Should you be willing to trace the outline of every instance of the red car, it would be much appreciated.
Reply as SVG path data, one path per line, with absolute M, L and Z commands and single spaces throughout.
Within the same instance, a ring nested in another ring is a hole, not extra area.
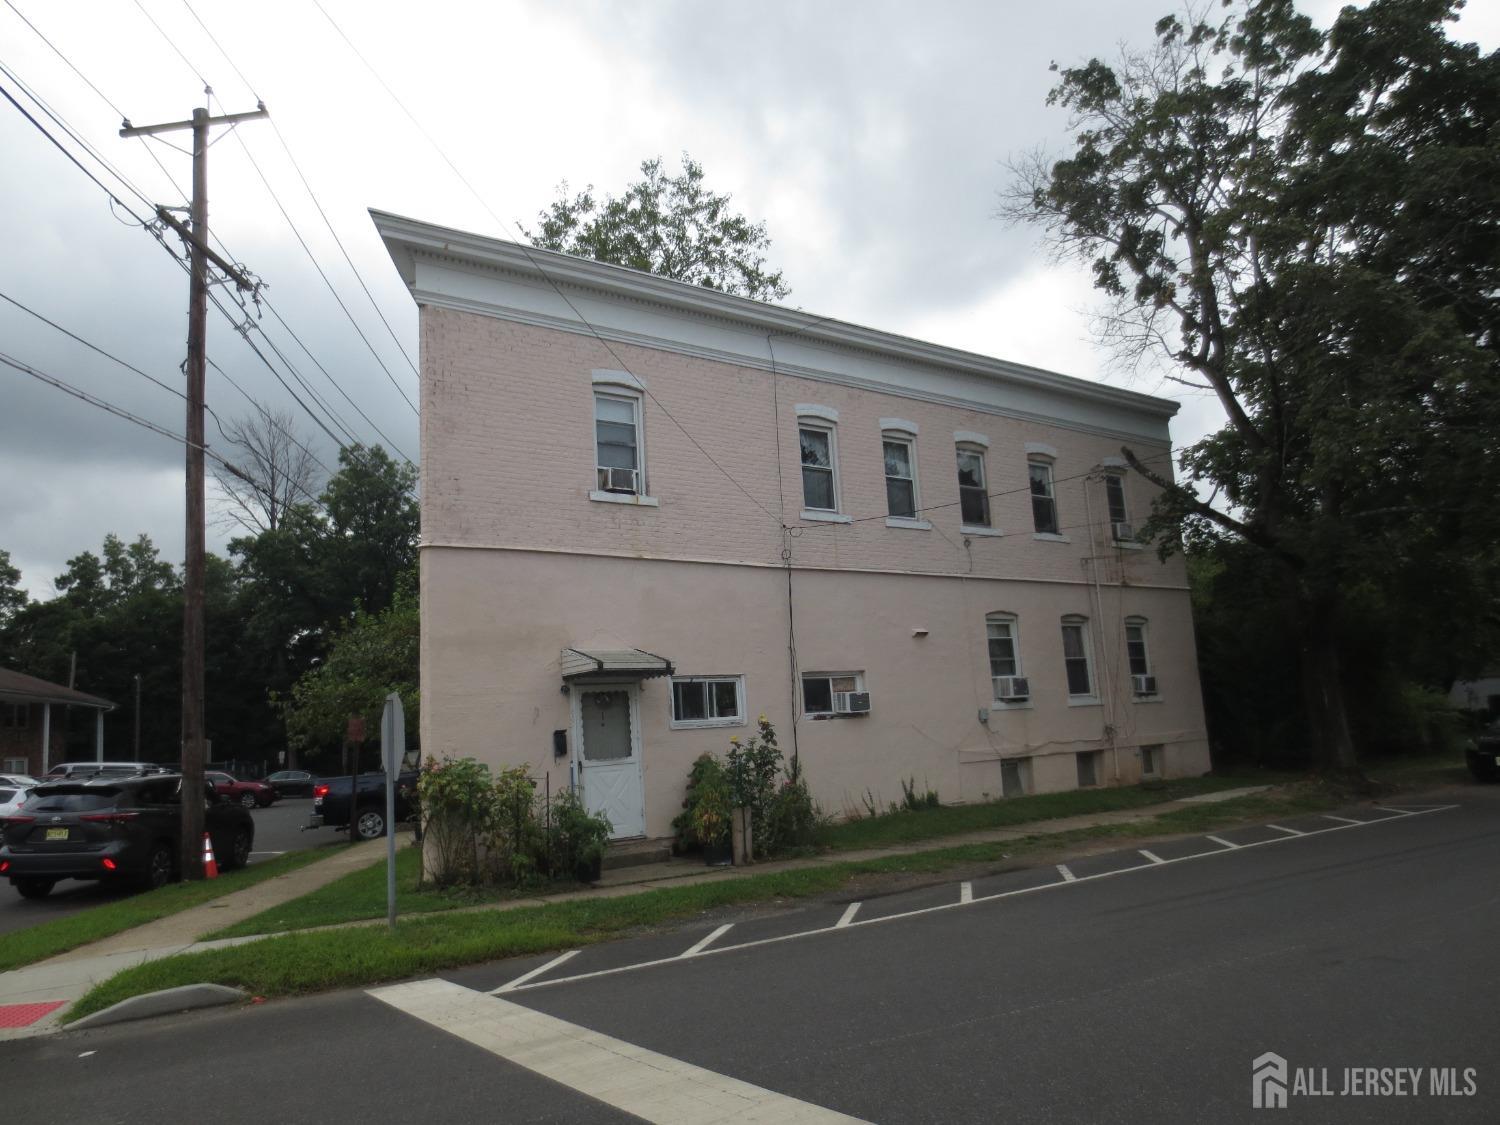
M 240 781 L 228 774 L 218 771 L 205 771 L 205 780 L 212 784 L 219 796 L 238 803 L 245 808 L 264 807 L 269 805 L 279 797 L 277 791 L 270 786 L 258 781 Z

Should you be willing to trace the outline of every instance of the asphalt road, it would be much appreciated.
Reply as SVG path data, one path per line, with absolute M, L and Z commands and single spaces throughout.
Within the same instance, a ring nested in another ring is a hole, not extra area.
M 60 882 L 46 899 L 35 901 L 23 899 L 6 880 L 0 879 L 0 934 L 11 932 L 123 898 L 136 892 L 130 887 L 93 881 L 67 880 Z M 252 809 L 256 832 L 252 864 L 284 852 L 297 850 L 348 837 L 328 830 L 301 832 L 298 827 L 306 822 L 311 806 L 311 798 L 292 798 L 279 801 L 267 807 Z
M 588 1095 L 587 1055 L 655 1052 L 643 1082 L 669 1084 L 674 1065 L 871 1121 L 1230 1121 L 1263 1117 L 1250 1107 L 1252 1059 L 1273 1050 L 1335 1091 L 1330 1097 L 1293 1093 L 1287 1121 L 1500 1121 L 1500 1012 L 1495 985 L 1500 926 L 1500 788 L 1458 793 L 1459 808 L 1350 825 L 1313 819 L 1281 822 L 1304 836 L 1245 829 L 1221 835 L 1243 846 L 1184 861 L 1204 840 L 1155 847 L 1160 864 L 1123 853 L 1070 863 L 1071 883 L 1049 870 L 972 883 L 974 901 L 955 908 L 954 887 L 930 888 L 860 905 L 859 916 L 886 921 L 838 927 L 848 905 L 834 902 L 744 923 L 714 940 L 727 944 L 831 926 L 810 935 L 683 958 L 723 922 L 593 948 L 498 998 L 486 994 L 552 961 L 542 956 L 448 972 L 445 981 L 407 986 L 495 1018 L 464 1040 L 360 990 L 0 1044 L 7 1112 L 20 1120 L 310 1122 L 620 1121 L 622 1110 Z M 1346 1067 L 1409 1068 L 1473 1068 L 1473 1096 L 1340 1096 Z M 497 1029 L 515 1019 L 586 1030 L 524 1067 Z

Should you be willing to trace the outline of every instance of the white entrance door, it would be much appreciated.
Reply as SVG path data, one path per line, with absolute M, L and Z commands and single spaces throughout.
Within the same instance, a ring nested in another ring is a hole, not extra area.
M 579 762 L 584 803 L 591 812 L 605 814 L 612 826 L 611 839 L 644 836 L 644 799 L 636 689 L 634 684 L 598 685 L 576 689 Z

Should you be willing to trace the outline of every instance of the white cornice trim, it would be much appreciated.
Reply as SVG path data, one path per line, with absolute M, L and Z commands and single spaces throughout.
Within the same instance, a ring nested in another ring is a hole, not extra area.
M 429 256 L 507 274 L 563 292 L 573 290 L 619 300 L 652 304 L 668 310 L 710 318 L 760 336 L 789 334 L 802 341 L 853 349 L 995 381 L 1016 388 L 1031 388 L 1165 422 L 1179 410 L 1177 402 L 826 318 L 632 270 L 448 228 L 372 209 L 370 214 L 402 276 L 416 297 L 418 256 Z M 489 307 L 490 315 L 504 315 L 513 310 Z M 429 294 L 433 304 L 451 294 Z

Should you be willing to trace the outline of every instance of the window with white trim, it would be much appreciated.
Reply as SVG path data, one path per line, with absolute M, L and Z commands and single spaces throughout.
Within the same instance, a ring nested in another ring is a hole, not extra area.
M 1132 694 L 1137 697 L 1149 697 L 1157 694 L 1156 680 L 1152 672 L 1149 651 L 1146 618 L 1132 617 L 1125 620 L 1125 639 L 1129 671 L 1131 678 Z
M 641 449 L 641 401 L 639 396 L 624 390 L 599 391 L 595 390 L 596 455 L 596 484 L 599 491 L 627 495 L 645 495 L 645 486 Z
M 1140 748 L 1142 767 L 1142 776 L 1147 777 L 1156 777 L 1160 775 L 1162 768 L 1163 745 L 1159 744 L 1144 745 Z
M 1026 757 L 1002 759 L 1001 763 L 1002 797 L 1022 796 L 1032 791 L 1031 778 L 1031 758 Z
M 1070 699 L 1092 698 L 1094 694 L 1092 678 L 1089 640 L 1087 630 L 1087 619 L 1080 616 L 1069 616 L 1062 619 L 1061 629 L 1066 682 Z
M 984 450 L 974 447 L 958 446 L 956 453 L 960 501 L 961 521 L 963 525 L 987 528 L 991 526 L 991 520 Z
M 801 679 L 804 715 L 808 717 L 828 717 L 835 714 L 835 695 L 863 691 L 863 674 L 858 672 L 844 673 L 826 673 L 814 672 L 804 674 Z
M 1112 525 L 1129 525 L 1129 516 L 1125 498 L 1124 477 L 1118 473 L 1106 473 L 1104 480 L 1108 517 Z
M 1057 535 L 1059 528 L 1054 487 L 1053 467 L 1050 461 L 1034 458 L 1027 460 L 1035 533 Z
M 910 435 L 899 432 L 889 431 L 882 435 L 884 465 L 889 517 L 916 519 L 917 497 L 914 440 Z
M 1097 786 L 1099 782 L 1099 763 L 1103 751 L 1086 751 L 1076 753 L 1077 783 L 1080 788 Z
M 27 758 L 8 758 L 4 760 L 4 769 L 6 773 L 17 775 L 29 775 L 29 763 Z
M 987 647 L 994 700 L 998 702 L 1011 701 L 1023 702 L 1026 692 L 1019 692 L 1015 679 L 1023 675 L 1018 638 L 1018 618 L 1012 613 L 993 613 L 986 616 Z
M 815 425 L 802 419 L 799 423 L 799 438 L 803 486 L 803 507 L 810 510 L 833 512 L 838 511 L 835 432 L 832 426 Z
M 743 676 L 678 676 L 671 679 L 671 727 L 676 728 L 689 728 L 743 725 L 745 721 L 744 686 Z

